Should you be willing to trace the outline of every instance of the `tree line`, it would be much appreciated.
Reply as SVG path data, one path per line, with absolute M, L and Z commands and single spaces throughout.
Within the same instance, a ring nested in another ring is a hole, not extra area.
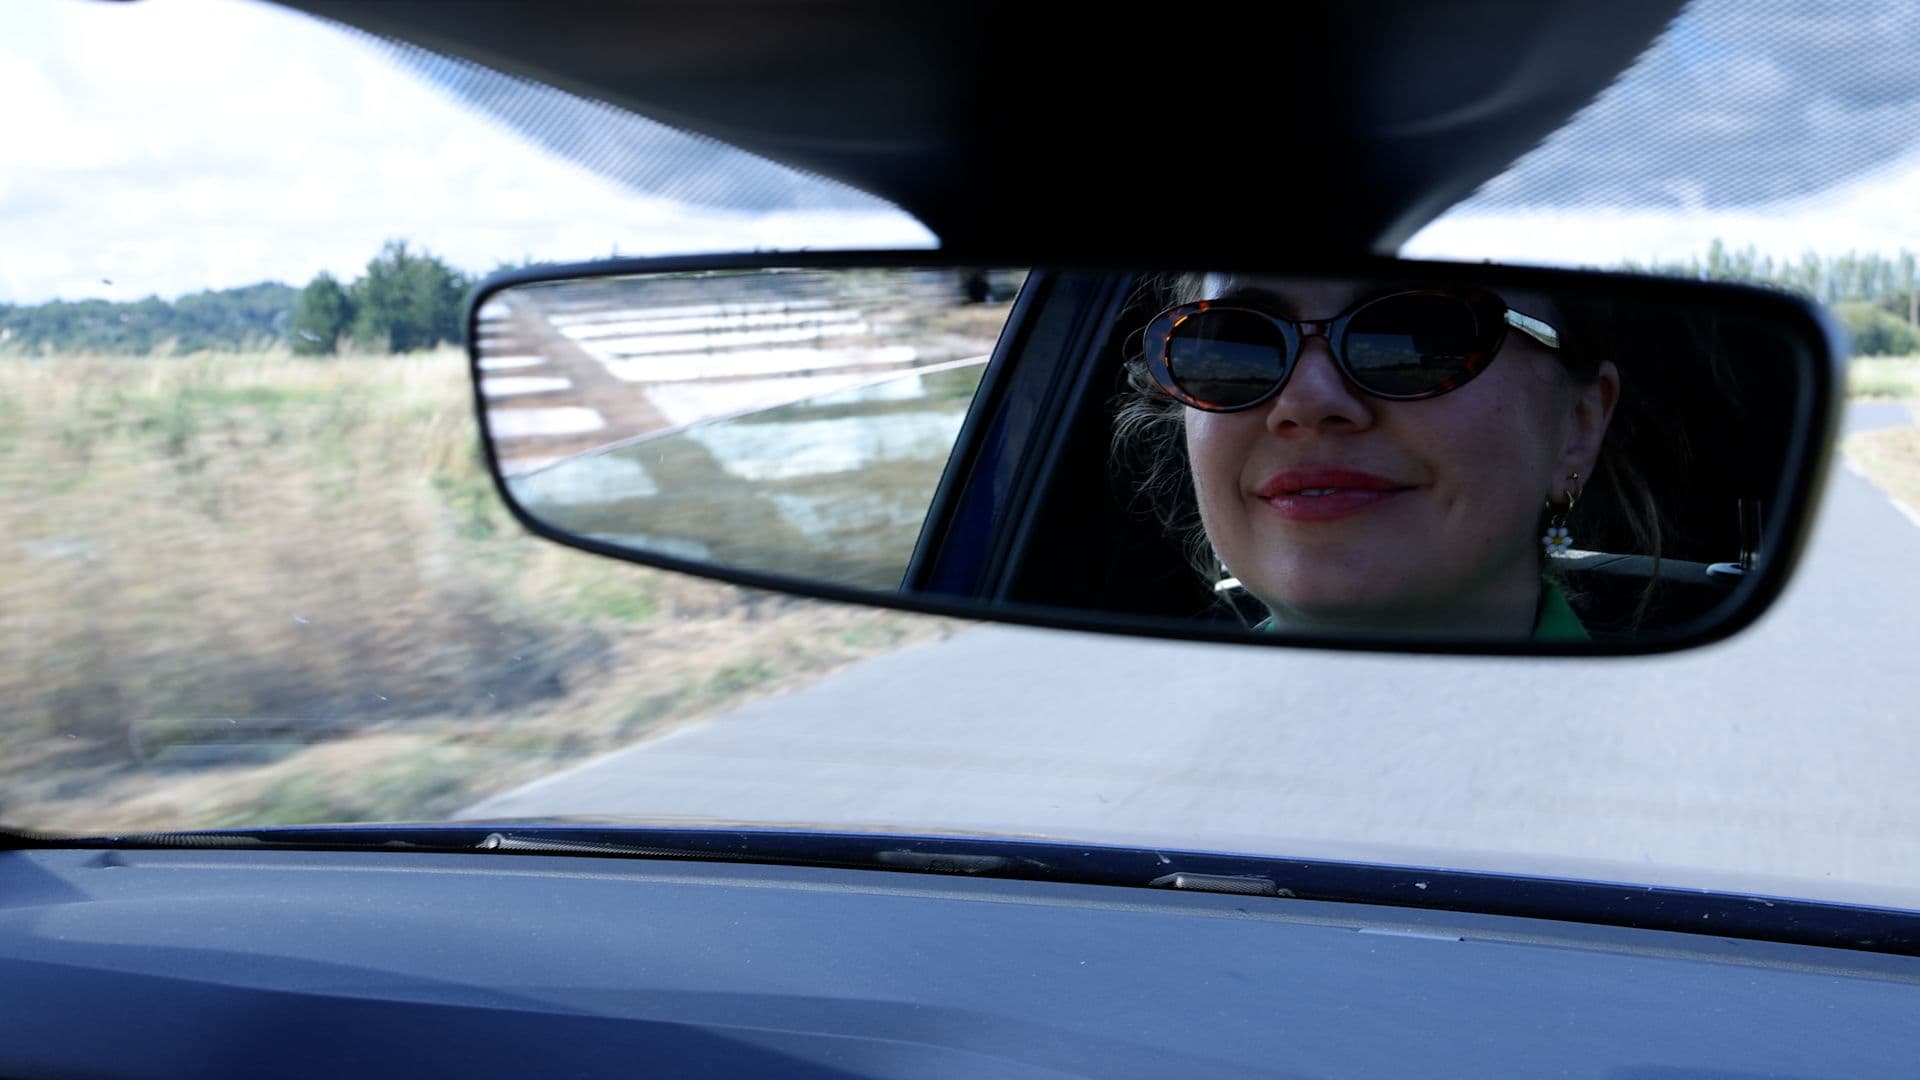
M 464 341 L 464 311 L 474 280 L 429 252 L 411 250 L 404 240 L 389 240 L 355 280 L 344 283 L 323 271 L 300 290 L 278 282 L 194 293 L 169 302 L 153 297 L 131 302 L 100 300 L 56 301 L 35 305 L 0 304 L 0 352 L 34 355 L 58 353 L 181 354 L 203 351 L 253 351 L 286 347 L 302 355 L 328 355 L 346 348 L 377 352 L 404 352 Z
M 327 355 L 349 348 L 361 351 L 404 352 L 463 342 L 465 302 L 476 280 L 428 252 L 411 250 L 404 240 L 389 240 L 356 279 L 345 283 L 322 271 L 301 290 L 277 282 L 195 293 L 169 303 L 152 296 L 136 302 L 89 300 L 0 306 L 0 351 L 30 354 L 92 352 L 146 354 L 287 347 L 302 355 Z M 1795 292 L 1831 307 L 1859 355 L 1908 355 L 1920 353 L 1920 267 L 1913 252 L 1822 255 L 1809 252 L 1796 259 L 1777 260 L 1750 247 L 1735 251 L 1716 238 L 1703 255 L 1662 262 L 1623 262 L 1621 270 L 1670 276 L 1759 284 Z
M 285 341 L 297 290 L 284 284 L 262 283 L 239 288 L 205 291 L 183 296 L 170 303 L 153 296 L 136 302 L 117 302 L 99 299 L 51 302 L 28 306 L 0 304 L 0 350 L 36 355 L 46 353 L 187 353 L 205 350 L 249 350 L 270 348 Z
M 463 343 L 466 298 L 474 282 L 432 254 L 410 252 L 403 240 L 390 240 L 354 282 L 344 285 L 323 271 L 301 290 L 291 313 L 289 343 L 294 353 L 306 355 L 332 354 L 348 343 L 360 351 L 405 352 L 429 348 L 442 343 Z
M 1826 257 L 1809 251 L 1796 260 L 1777 260 L 1750 247 L 1735 251 L 1716 238 L 1703 256 L 1643 264 L 1625 261 L 1622 270 L 1706 280 L 1759 284 L 1793 292 L 1828 306 L 1848 333 L 1854 354 L 1903 356 L 1920 353 L 1920 262 L 1914 253 L 1903 249 L 1891 257 L 1875 252 L 1852 252 Z

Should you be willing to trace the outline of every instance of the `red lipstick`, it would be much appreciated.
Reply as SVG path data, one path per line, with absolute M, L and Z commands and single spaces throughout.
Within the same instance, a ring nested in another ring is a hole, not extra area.
M 1313 466 L 1287 469 L 1269 478 L 1254 493 L 1287 520 L 1305 522 L 1332 521 L 1351 516 L 1380 505 L 1414 486 L 1357 469 L 1335 466 Z

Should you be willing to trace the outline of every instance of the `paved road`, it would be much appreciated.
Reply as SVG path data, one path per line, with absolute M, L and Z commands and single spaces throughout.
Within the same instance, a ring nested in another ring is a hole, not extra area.
M 1915 525 L 1855 474 L 1836 467 L 1817 534 L 1797 582 L 1774 612 L 1736 641 L 1683 656 L 1630 661 L 1539 661 L 1390 657 L 1162 643 L 989 626 L 868 661 L 810 688 L 608 756 L 468 809 L 467 817 L 580 814 L 856 825 L 879 824 L 1432 862 L 1436 848 L 1462 866 L 1536 868 L 1539 853 L 1575 860 L 1567 870 L 1693 883 L 1703 869 L 1803 879 L 1788 891 L 1913 902 L 1920 884 L 1920 665 L 1910 646 L 1920 595 Z M 1867 405 L 1849 415 L 1854 429 L 1909 422 L 1904 408 Z

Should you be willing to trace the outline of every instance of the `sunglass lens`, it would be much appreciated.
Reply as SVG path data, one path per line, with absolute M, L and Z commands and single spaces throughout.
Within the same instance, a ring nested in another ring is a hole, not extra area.
M 1230 309 L 1214 309 L 1194 313 L 1177 324 L 1169 335 L 1166 360 L 1168 369 L 1179 390 L 1204 406 L 1231 408 L 1255 402 L 1279 385 L 1287 370 L 1288 342 L 1281 329 L 1272 321 L 1254 312 Z
M 1487 337 L 1474 310 L 1458 297 L 1435 294 L 1405 294 L 1384 298 L 1355 312 L 1345 332 L 1344 353 L 1352 379 L 1368 392 L 1389 397 L 1411 398 L 1435 395 L 1457 387 L 1472 377 L 1486 363 Z

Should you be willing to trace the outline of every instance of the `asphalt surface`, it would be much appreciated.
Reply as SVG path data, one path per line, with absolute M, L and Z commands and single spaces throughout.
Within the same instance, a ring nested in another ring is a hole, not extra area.
M 1811 547 L 1788 594 L 1759 624 L 1730 642 L 1677 656 L 1629 660 L 1489 660 L 1248 649 L 986 626 L 865 662 L 811 687 L 606 756 L 468 808 L 465 818 L 582 815 L 1006 833 L 1166 846 L 1357 858 L 1699 884 L 1731 884 L 1712 875 L 1757 876 L 1756 890 L 1910 904 L 1920 897 L 1920 665 L 1910 646 L 1920 599 L 1917 526 L 1860 477 L 1836 465 Z M 1851 431 L 1912 422 L 1904 407 L 1863 405 L 1848 414 Z

